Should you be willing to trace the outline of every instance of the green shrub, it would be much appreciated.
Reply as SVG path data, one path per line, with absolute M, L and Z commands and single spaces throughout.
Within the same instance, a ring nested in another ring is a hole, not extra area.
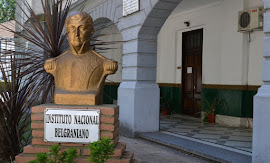
M 92 143 L 90 143 L 89 148 L 91 152 L 91 154 L 88 160 L 90 161 L 88 162 L 101 163 L 105 163 L 107 159 L 109 159 L 111 154 L 112 156 L 114 153 L 114 143 L 113 145 L 112 140 L 105 137 L 100 140 Z
M 76 148 L 72 148 L 62 152 L 60 150 L 59 145 L 53 145 L 50 149 L 50 153 L 41 153 L 37 154 L 37 156 L 36 160 L 29 161 L 28 163 L 75 163 L 75 159 L 78 157 L 77 150 Z M 100 163 L 105 163 L 108 158 L 109 160 L 110 156 L 114 154 L 114 146 L 115 146 L 112 142 L 112 140 L 105 137 L 100 140 L 92 143 L 90 143 L 89 148 L 91 152 L 91 154 L 89 158 L 89 162 Z
M 47 153 L 41 153 L 37 154 L 37 156 L 36 160 L 30 161 L 27 163 L 75 163 L 75 158 L 77 158 L 78 157 L 77 150 L 76 148 L 72 148 L 65 151 L 61 152 L 60 151 L 59 145 L 54 145 L 50 148 L 50 152 L 46 154 Z

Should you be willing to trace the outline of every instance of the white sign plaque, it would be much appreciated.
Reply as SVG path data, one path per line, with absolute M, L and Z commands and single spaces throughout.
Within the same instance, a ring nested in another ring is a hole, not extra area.
M 86 109 L 82 110 L 72 109 L 54 109 L 46 108 L 44 112 L 44 142 L 68 142 L 88 144 L 91 142 L 98 141 L 99 139 L 100 110 L 90 110 Z
M 192 74 L 192 67 L 187 67 L 187 74 Z
M 123 0 L 123 16 L 126 16 L 135 12 L 139 11 L 139 0 Z

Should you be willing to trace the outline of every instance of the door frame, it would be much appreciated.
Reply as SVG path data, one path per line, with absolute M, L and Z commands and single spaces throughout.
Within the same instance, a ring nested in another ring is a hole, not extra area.
M 177 71 L 175 80 L 181 82 L 181 88 L 182 86 L 181 93 L 181 106 L 180 111 L 182 115 L 183 113 L 183 107 L 184 103 L 183 98 L 184 100 L 183 91 L 183 72 L 182 74 L 183 68 L 183 33 L 201 29 L 203 30 L 203 37 L 202 54 L 202 86 L 204 82 L 203 69 L 204 61 L 205 43 L 205 32 L 207 28 L 206 25 L 199 25 L 197 26 L 180 29 L 177 32 L 176 37 L 176 53 L 181 55 L 176 55 L 175 62 L 176 65 L 181 65 L 181 73 L 178 73 Z
M 182 85 L 182 58 L 183 60 L 182 51 L 182 33 L 191 31 L 201 29 L 203 29 L 203 36 L 205 36 L 205 31 L 207 30 L 207 26 L 205 25 L 197 25 L 199 26 L 180 28 L 180 29 L 176 31 L 175 40 L 176 40 L 175 43 L 175 62 L 174 64 L 176 65 L 175 72 L 175 83 L 178 83 Z M 203 37 L 203 41 L 202 58 L 202 75 L 203 73 L 204 58 L 205 44 L 205 37 Z M 202 83 L 203 85 L 204 77 L 204 76 L 202 76 Z M 181 67 L 180 71 L 179 68 L 177 71 L 177 67 L 179 66 Z

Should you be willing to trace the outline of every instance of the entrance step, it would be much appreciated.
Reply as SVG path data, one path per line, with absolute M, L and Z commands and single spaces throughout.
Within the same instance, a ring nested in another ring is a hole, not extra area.
M 235 149 L 230 148 L 212 143 L 205 142 L 198 140 L 193 140 L 189 138 L 185 138 L 184 136 L 177 136 L 165 133 L 158 132 L 155 132 L 151 133 L 142 133 L 138 136 L 141 138 L 154 142 L 179 150 L 197 155 L 198 156 L 211 160 L 219 162 L 242 163 L 251 163 L 252 161 L 252 157 L 251 153 L 246 152 Z

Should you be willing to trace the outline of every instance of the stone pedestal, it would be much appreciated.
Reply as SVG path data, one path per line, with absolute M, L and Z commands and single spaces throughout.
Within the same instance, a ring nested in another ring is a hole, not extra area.
M 75 94 L 67 93 L 64 92 L 62 93 L 57 92 L 58 93 L 54 95 L 54 101 L 56 104 L 65 105 L 98 105 L 103 103 L 103 98 L 102 94 L 99 93 L 98 95 L 94 94 L 80 93 L 73 93 Z
M 32 123 L 31 122 L 32 134 L 33 138 L 31 144 L 25 147 L 23 153 L 17 156 L 16 157 L 16 163 L 25 163 L 31 160 L 35 159 L 37 153 L 45 152 L 44 153 L 49 152 L 50 147 L 55 144 L 59 144 L 61 148 L 69 148 L 76 147 L 78 150 L 79 156 L 76 160 L 76 162 L 81 163 L 88 163 L 88 157 L 90 156 L 90 152 L 88 148 L 89 144 L 69 143 L 64 143 L 44 142 L 44 111 L 46 108 L 59 109 L 57 108 L 72 109 L 93 109 L 100 110 L 100 138 L 107 137 L 113 140 L 113 142 L 116 146 L 115 147 L 114 156 L 106 162 L 113 163 L 130 163 L 133 157 L 133 153 L 125 151 L 126 145 L 117 141 L 119 141 L 119 105 L 109 105 L 87 106 L 70 106 L 64 105 L 46 104 L 38 106 L 32 107 L 32 113 L 31 117 Z
M 120 114 L 120 119 L 121 123 L 120 125 L 121 131 L 121 135 L 133 138 L 137 136 L 137 133 L 146 132 L 154 132 L 159 131 L 159 105 L 160 91 L 158 85 L 154 82 L 122 82 L 118 90 L 118 103 L 121 107 Z
M 270 86 L 268 85 L 264 85 L 258 90 L 258 94 L 254 97 L 254 109 L 253 118 L 254 116 L 253 123 L 253 132 L 252 153 L 252 162 L 255 163 L 263 163 L 270 162 L 270 142 L 269 144 L 270 132 L 269 120 L 270 112 Z

